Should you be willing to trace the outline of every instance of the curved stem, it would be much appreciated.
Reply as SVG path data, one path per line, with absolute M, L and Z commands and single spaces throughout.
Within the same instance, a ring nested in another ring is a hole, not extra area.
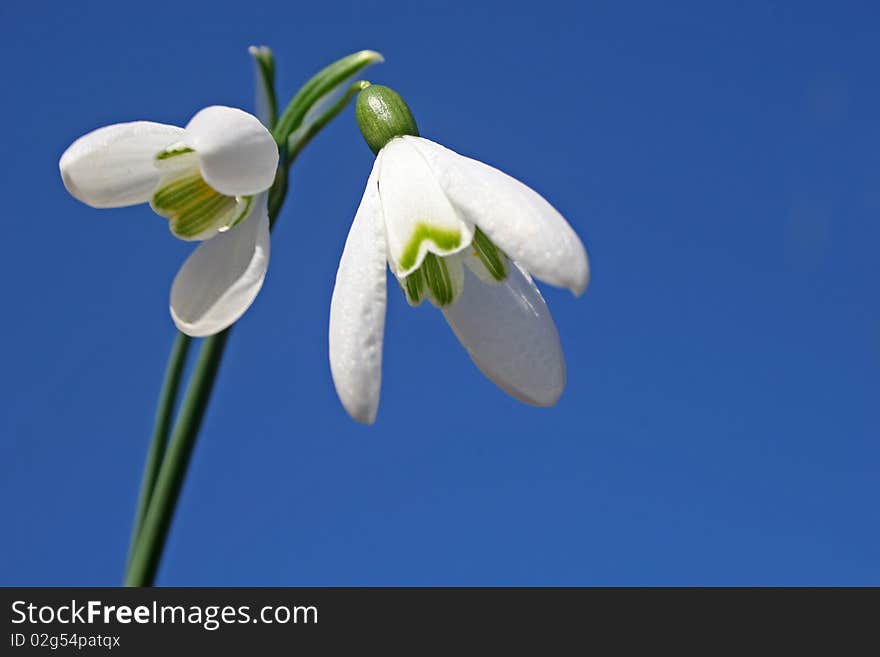
M 182 333 L 178 332 L 170 353 L 159 397 L 154 423 L 154 428 L 144 470 L 130 542 L 126 565 L 130 562 L 148 508 L 167 442 L 181 379 L 192 338 Z
M 167 535 L 197 436 L 209 401 L 230 329 L 226 330 L 204 340 L 171 437 L 155 482 L 151 498 L 125 578 L 125 586 L 151 586 L 155 578 Z
M 205 338 L 202 344 L 169 442 L 159 469 L 143 521 L 130 557 L 124 583 L 127 586 L 152 586 L 154 582 L 190 459 L 210 397 L 231 327 L 218 334 Z M 294 159 L 285 159 L 278 171 L 270 196 L 268 212 L 273 227 L 286 195 L 289 168 Z

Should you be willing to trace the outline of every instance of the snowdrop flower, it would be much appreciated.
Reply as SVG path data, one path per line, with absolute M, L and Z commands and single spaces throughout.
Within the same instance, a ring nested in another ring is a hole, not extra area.
M 531 276 L 581 295 L 589 280 L 589 265 L 583 244 L 563 217 L 534 190 L 492 167 L 458 154 L 420 136 L 410 110 L 393 90 L 373 85 L 360 93 L 356 108 L 359 125 L 376 158 L 342 254 L 331 303 L 329 327 L 330 366 L 336 390 L 349 415 L 362 423 L 374 422 L 379 402 L 386 296 L 386 261 L 411 306 L 427 300 L 439 309 L 477 367 L 500 388 L 518 400 L 537 406 L 555 405 L 565 386 L 565 367 L 557 330 L 545 303 Z
M 184 128 L 146 121 L 116 124 L 98 129 L 76 140 L 62 155 L 59 165 L 65 188 L 77 199 L 95 208 L 113 208 L 149 202 L 154 212 L 167 219 L 171 232 L 180 239 L 203 242 L 187 259 L 175 278 L 170 295 L 171 316 L 179 329 L 190 336 L 205 336 L 219 332 L 234 323 L 252 303 L 263 283 L 269 259 L 269 223 L 266 192 L 273 183 L 279 158 L 276 141 L 256 117 L 233 107 L 213 106 L 199 111 Z

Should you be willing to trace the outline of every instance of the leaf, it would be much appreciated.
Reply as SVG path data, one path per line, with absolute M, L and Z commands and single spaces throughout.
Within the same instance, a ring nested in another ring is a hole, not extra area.
M 250 46 L 248 50 L 255 62 L 257 70 L 256 81 L 256 100 L 257 114 L 261 121 L 271 131 L 277 121 L 277 104 L 274 81 L 275 75 L 274 59 L 271 49 L 267 46 Z
M 350 80 L 369 65 L 382 62 L 384 58 L 380 53 L 369 50 L 363 50 L 347 56 L 327 66 L 310 79 L 299 91 L 287 106 L 274 128 L 273 133 L 278 144 L 287 144 L 295 131 L 302 135 L 310 132 L 311 127 L 329 112 L 328 107 L 332 109 L 338 106 L 338 99 L 346 95 Z M 295 136 L 293 142 L 303 141 Z

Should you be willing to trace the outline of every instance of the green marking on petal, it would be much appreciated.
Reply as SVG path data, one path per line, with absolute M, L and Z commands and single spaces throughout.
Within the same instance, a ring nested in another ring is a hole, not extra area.
M 170 147 L 164 151 L 160 152 L 155 159 L 159 161 L 165 160 L 182 155 L 195 152 L 192 148 L 185 146 L 179 146 L 177 147 Z
M 505 280 L 507 276 L 507 270 L 503 254 L 480 229 L 476 226 L 473 237 L 472 245 L 477 255 L 492 277 L 499 282 Z
M 451 304 L 455 299 L 455 291 L 452 279 L 446 261 L 429 252 L 426 256 L 420 269 L 424 275 L 425 283 L 430 293 L 431 299 L 435 304 L 441 307 Z
M 450 251 L 459 247 L 461 243 L 461 232 L 456 229 L 440 229 L 423 222 L 418 222 L 415 226 L 412 236 L 404 249 L 399 262 L 400 267 L 405 270 L 410 268 L 416 264 L 422 242 L 431 240 L 438 249 Z
M 193 240 L 206 239 L 219 232 L 225 231 L 241 222 L 249 213 L 253 197 L 235 197 L 223 195 L 212 188 L 204 181 L 198 169 L 189 168 L 165 176 L 160 182 L 151 199 L 151 205 L 155 212 L 169 220 L 169 226 L 173 234 L 184 240 Z
M 425 279 L 421 267 L 406 277 L 402 287 L 406 296 L 408 303 L 413 306 L 418 306 L 423 301 L 426 289 Z
M 160 187 L 154 192 L 152 202 L 156 210 L 171 210 L 181 203 L 185 203 L 193 197 L 206 192 L 206 186 L 198 171 L 194 174 L 175 179 Z
M 169 146 L 157 154 L 154 158 L 154 162 L 157 167 L 161 169 L 174 169 L 178 170 L 191 167 L 197 165 L 198 159 L 195 150 L 188 146 L 182 142 L 178 142 Z

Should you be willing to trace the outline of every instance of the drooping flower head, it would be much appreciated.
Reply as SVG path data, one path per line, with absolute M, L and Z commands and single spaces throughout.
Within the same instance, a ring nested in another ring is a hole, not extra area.
M 537 192 L 493 167 L 465 157 L 419 136 L 414 118 L 400 96 L 388 88 L 374 85 L 359 93 L 356 109 L 359 126 L 376 159 L 343 251 L 331 303 L 329 340 L 331 370 L 338 395 L 347 411 L 358 421 L 372 423 L 379 403 L 386 294 L 386 262 L 411 306 L 427 300 L 439 308 L 478 368 L 507 393 L 524 402 L 540 406 L 554 405 L 565 387 L 565 367 L 556 327 L 531 276 L 581 295 L 589 280 L 589 266 L 584 246 L 564 218 Z
M 194 337 L 218 333 L 236 321 L 252 303 L 264 280 L 269 258 L 269 223 L 265 194 L 275 178 L 279 155 L 275 139 L 256 117 L 233 107 L 213 106 L 199 111 L 184 128 L 146 121 L 116 124 L 95 130 L 76 140 L 62 155 L 59 165 L 64 186 L 77 199 L 95 208 L 113 208 L 149 202 L 155 212 L 168 220 L 170 231 L 179 239 L 203 242 L 185 262 L 173 282 L 170 304 L 172 318 L 180 330 Z

